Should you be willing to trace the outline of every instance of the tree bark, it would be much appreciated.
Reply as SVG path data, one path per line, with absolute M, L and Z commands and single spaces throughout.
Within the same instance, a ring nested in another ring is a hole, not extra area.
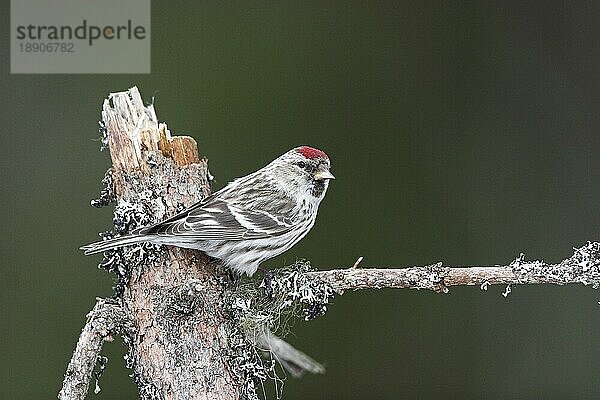
M 97 303 L 92 311 L 87 316 L 87 322 L 82 331 L 72 358 L 67 368 L 62 388 L 58 396 L 59 399 L 65 400 L 74 398 L 79 399 L 85 398 L 92 378 L 92 373 L 95 366 L 104 341 L 109 341 L 113 340 L 113 334 L 123 332 L 128 326 L 128 319 L 118 302 L 104 299 L 98 299 Z
M 222 301 L 224 287 L 215 268 L 201 252 L 167 246 L 139 245 L 108 252 L 103 267 L 120 272 L 121 283 L 119 301 L 133 328 L 124 338 L 129 350 L 127 358 L 142 399 L 240 399 L 240 382 L 231 375 L 226 355 L 231 352 L 228 340 L 230 319 Z M 102 116 L 105 134 L 112 161 L 112 181 L 116 197 L 115 222 L 116 230 L 123 235 L 132 229 L 165 219 L 208 195 L 210 191 L 207 161 L 199 158 L 195 140 L 189 137 L 172 137 L 165 124 L 159 124 L 152 105 L 145 107 L 136 87 L 128 91 L 113 94 L 104 102 Z
M 405 289 L 424 289 L 447 293 L 450 286 L 467 286 L 478 285 L 485 291 L 489 285 L 529 285 L 552 284 L 558 285 L 579 284 L 600 288 L 600 242 L 590 242 L 574 250 L 572 255 L 558 263 L 554 264 L 539 260 L 527 261 L 522 254 L 506 266 L 483 266 L 453 267 L 443 266 L 441 262 L 433 265 L 427 266 L 396 268 L 359 268 L 355 266 L 350 268 L 308 272 L 309 281 L 315 279 L 329 286 L 338 293 L 347 290 L 388 288 Z

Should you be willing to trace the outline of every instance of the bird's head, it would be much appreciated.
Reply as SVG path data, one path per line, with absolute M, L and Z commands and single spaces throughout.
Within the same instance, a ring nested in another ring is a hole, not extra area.
M 326 153 L 318 149 L 306 146 L 301 146 L 293 149 L 284 154 L 274 161 L 272 172 L 281 183 L 285 182 L 285 186 L 291 191 L 299 191 L 303 194 L 308 194 L 314 198 L 321 200 L 325 194 L 330 180 L 335 179 L 334 175 L 330 172 L 330 160 Z

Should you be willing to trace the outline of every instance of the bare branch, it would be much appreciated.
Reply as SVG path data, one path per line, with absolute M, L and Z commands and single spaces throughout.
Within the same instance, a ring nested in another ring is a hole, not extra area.
M 81 333 L 72 357 L 66 371 L 62 388 L 58 396 L 61 400 L 85 399 L 97 360 L 103 345 L 104 341 L 111 341 L 113 334 L 120 332 L 128 326 L 126 315 L 120 305 L 113 300 L 99 298 L 94 308 L 87 314 L 87 321 Z
M 557 264 L 549 264 L 543 261 L 525 261 L 522 254 L 509 265 L 495 266 L 446 267 L 439 263 L 428 266 L 400 268 L 358 268 L 338 269 L 323 271 L 315 271 L 306 273 L 308 278 L 319 280 L 329 285 L 336 291 L 381 288 L 397 288 L 426 289 L 446 292 L 450 286 L 478 285 L 483 286 L 499 284 L 505 285 L 536 284 L 554 284 L 558 285 L 577 284 L 591 285 L 595 288 L 600 287 L 600 243 L 590 241 L 587 245 L 574 249 L 574 254 L 570 257 Z

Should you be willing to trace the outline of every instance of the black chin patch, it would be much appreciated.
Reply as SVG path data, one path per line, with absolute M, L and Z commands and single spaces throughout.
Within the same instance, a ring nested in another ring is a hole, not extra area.
M 311 187 L 311 194 L 315 197 L 321 197 L 325 189 L 325 180 L 313 180 L 313 183 Z

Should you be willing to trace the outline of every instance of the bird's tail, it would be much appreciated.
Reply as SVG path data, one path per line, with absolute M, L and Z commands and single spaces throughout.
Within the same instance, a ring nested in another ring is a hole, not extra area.
M 271 353 L 287 371 L 291 373 L 296 378 L 302 377 L 306 373 L 321 374 L 325 373 L 325 367 L 304 353 L 296 349 L 290 344 L 271 333 L 267 328 L 263 333 L 257 335 L 255 342 L 259 347 Z
M 93 243 L 80 247 L 80 250 L 84 251 L 84 255 L 89 255 L 94 254 L 128 245 L 149 241 L 151 237 L 144 235 L 136 235 L 132 235 L 115 238 Z

